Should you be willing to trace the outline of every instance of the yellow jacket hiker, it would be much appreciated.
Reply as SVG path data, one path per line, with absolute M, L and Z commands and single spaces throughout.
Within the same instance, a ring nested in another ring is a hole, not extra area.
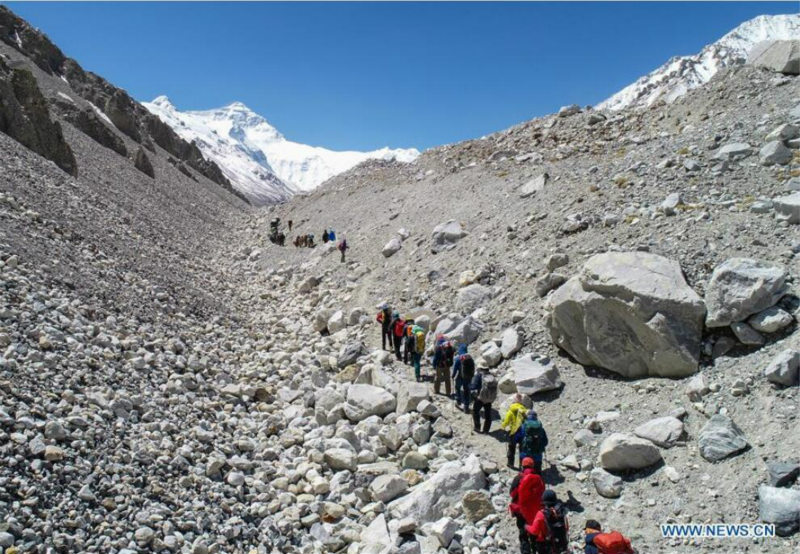
M 522 396 L 518 393 L 514 396 L 514 400 L 505 415 L 501 423 L 501 428 L 507 430 L 508 434 L 508 451 L 507 455 L 508 461 L 508 466 L 513 468 L 517 445 L 520 441 L 521 437 L 515 436 L 525 420 L 528 410 L 522 403 Z

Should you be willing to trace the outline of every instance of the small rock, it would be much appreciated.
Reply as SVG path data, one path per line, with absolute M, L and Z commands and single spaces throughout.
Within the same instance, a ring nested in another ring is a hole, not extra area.
M 720 414 L 715 414 L 708 422 L 699 433 L 698 444 L 702 457 L 711 462 L 716 462 L 741 451 L 748 447 L 748 443 L 741 429 L 729 418 Z
M 592 481 L 598 494 L 607 498 L 616 498 L 620 496 L 623 488 L 623 481 L 620 477 L 616 476 L 601 468 L 594 468 L 590 473 Z

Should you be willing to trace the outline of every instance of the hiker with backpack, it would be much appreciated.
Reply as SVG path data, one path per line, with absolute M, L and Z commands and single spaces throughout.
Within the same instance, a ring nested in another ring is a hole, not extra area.
M 346 253 L 346 251 L 349 247 L 347 243 L 346 237 L 343 237 L 341 241 L 339 242 L 338 249 L 339 250 L 341 255 L 340 260 L 341 263 L 343 263 L 347 260 L 345 259 Z
M 325 243 L 329 242 L 329 234 L 327 229 L 326 229 L 323 231 L 322 238 L 323 243 Z
M 585 531 L 585 539 L 584 554 L 635 554 L 629 539 L 617 531 L 612 531 L 607 533 L 603 533 L 601 525 L 597 520 L 586 520 Z
M 515 519 L 519 534 L 521 554 L 533 554 L 529 535 L 525 528 L 528 524 L 533 522 L 535 516 L 541 507 L 541 500 L 545 487 L 543 480 L 533 470 L 533 459 L 526 458 L 522 460 L 522 470 L 511 483 L 509 511 Z
M 331 242 L 335 242 L 336 238 L 336 235 L 334 230 L 332 229 L 330 229 L 328 235 L 329 233 L 329 239 Z
M 473 399 L 473 406 L 472 411 L 474 427 L 474 432 L 479 433 L 488 434 L 491 426 L 491 416 L 492 404 L 495 400 L 497 396 L 498 382 L 496 377 L 490 373 L 488 366 L 482 365 L 479 370 L 475 375 L 470 385 L 470 389 Z M 484 414 L 484 421 L 482 431 L 480 424 L 480 415 L 482 410 Z
M 452 367 L 452 374 L 455 384 L 455 403 L 458 408 L 459 404 L 463 404 L 463 411 L 469 414 L 470 390 L 470 385 L 475 373 L 475 364 L 474 360 L 468 352 L 467 344 L 459 345 L 458 354 L 455 358 Z
M 381 324 L 382 344 L 382 349 L 386 351 L 386 343 L 388 338 L 389 348 L 390 352 L 393 347 L 393 335 L 391 327 L 392 318 L 392 314 L 390 306 L 384 303 L 379 306 L 380 310 L 376 317 L 376 321 Z
M 560 554 L 568 552 L 569 544 L 569 524 L 566 507 L 558 499 L 556 493 L 552 490 L 546 490 L 542 495 L 541 507 L 534 517 L 533 522 L 526 526 L 533 552 L 537 554 Z
M 534 469 L 537 474 L 541 474 L 542 470 L 542 465 L 544 452 L 548 444 L 548 438 L 546 432 L 535 411 L 531 409 L 527 413 L 526 418 L 521 427 L 520 458 L 531 457 L 534 461 Z
M 520 445 L 523 437 L 522 427 L 527 415 L 528 410 L 522 403 L 522 394 L 516 393 L 510 406 L 501 423 L 501 428 L 506 430 L 508 438 L 507 455 L 507 463 L 508 467 L 512 468 L 516 467 L 515 463 L 517 446 Z
M 406 324 L 404 329 L 403 344 L 403 363 L 407 365 L 411 364 L 412 355 L 416 350 L 416 340 L 412 331 L 414 326 L 414 321 L 410 319 L 406 321 Z
M 424 329 L 418 325 L 414 325 L 412 329 L 412 333 L 414 340 L 412 346 L 413 350 L 411 356 L 415 374 L 416 381 L 420 383 L 422 379 L 421 374 L 421 360 L 426 348 L 425 333 Z
M 451 387 L 450 368 L 447 364 L 448 355 L 447 350 L 448 344 L 445 338 L 439 334 L 434 347 L 434 353 L 432 363 L 434 370 L 434 393 L 439 396 L 442 383 L 444 383 L 446 396 L 450 397 L 452 393 Z
M 394 311 L 391 325 L 392 327 L 394 350 L 397 361 L 402 361 L 401 353 L 400 351 L 404 332 L 405 322 L 400 316 L 399 312 Z

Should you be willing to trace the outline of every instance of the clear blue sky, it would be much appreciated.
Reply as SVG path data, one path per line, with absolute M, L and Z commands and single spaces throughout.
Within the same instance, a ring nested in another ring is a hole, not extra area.
M 73 59 L 144 101 L 166 93 L 179 109 L 207 109 L 240 100 L 262 114 L 289 139 L 336 149 L 369 149 L 385 146 L 422 148 L 477 137 L 556 110 L 567 103 L 595 104 L 675 55 L 691 54 L 755 15 L 798 12 L 797 1 L 784 3 L 278 3 L 8 3 L 10 8 L 44 31 Z

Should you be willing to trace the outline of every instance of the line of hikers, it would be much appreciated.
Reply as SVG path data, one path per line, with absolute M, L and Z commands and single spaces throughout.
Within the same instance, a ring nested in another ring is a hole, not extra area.
M 441 335 L 437 335 L 435 342 L 431 364 L 434 370 L 434 393 L 439 395 L 443 384 L 445 395 L 449 398 L 454 398 L 457 407 L 462 406 L 465 413 L 470 413 L 470 402 L 472 402 L 472 413 L 475 432 L 488 434 L 491 426 L 492 404 L 497 397 L 498 383 L 496 377 L 490 373 L 489 368 L 483 365 L 477 367 L 465 344 L 458 345 Z M 382 328 L 382 349 L 394 351 L 397 360 L 413 366 L 416 382 L 422 382 L 421 361 L 426 351 L 426 331 L 412 320 L 403 318 L 387 304 L 382 304 L 376 318 Z M 484 420 L 481 426 L 481 414 Z
M 509 510 L 516 520 L 522 554 L 553 554 L 568 552 L 569 525 L 566 506 L 559 501 L 554 491 L 546 490 L 542 475 L 544 456 L 549 440 L 546 431 L 535 410 L 526 408 L 523 395 L 516 393 L 499 426 L 507 433 L 507 463 L 510 468 L 516 468 L 518 458 L 521 470 L 512 483 Z M 444 393 L 468 414 L 471 400 L 473 426 L 476 433 L 488 434 L 491 427 L 492 404 L 497 400 L 498 381 L 485 364 L 476 365 L 465 344 L 455 344 L 441 335 L 436 335 L 431 363 L 434 370 L 434 391 L 438 396 L 444 383 Z M 411 319 L 401 317 L 400 313 L 385 303 L 380 306 L 376 319 L 381 325 L 381 341 L 383 350 L 393 350 L 397 360 L 413 366 L 417 382 L 422 381 L 421 360 L 426 351 L 426 331 Z M 600 524 L 594 520 L 586 520 L 584 554 L 633 554 L 630 541 L 618 532 L 603 533 Z M 450 393 L 454 383 L 455 395 Z

